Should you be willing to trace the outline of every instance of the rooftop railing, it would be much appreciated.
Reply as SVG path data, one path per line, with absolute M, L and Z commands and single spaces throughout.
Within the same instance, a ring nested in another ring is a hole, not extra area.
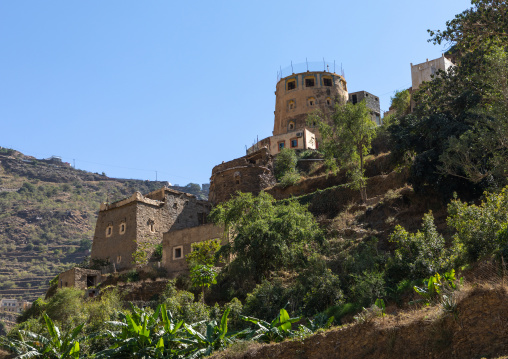
M 292 64 L 284 68 L 280 68 L 277 72 L 277 81 L 285 77 L 298 73 L 303 73 L 309 71 L 320 71 L 334 73 L 340 73 L 344 78 L 344 72 L 342 68 L 342 64 L 338 64 L 334 61 L 330 62 L 324 60 L 322 61 L 307 62 Z

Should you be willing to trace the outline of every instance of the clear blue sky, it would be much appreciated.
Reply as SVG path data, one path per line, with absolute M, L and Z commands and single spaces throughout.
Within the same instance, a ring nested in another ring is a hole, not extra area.
M 270 136 L 273 128 L 274 94 L 278 69 L 294 63 L 325 60 L 342 64 L 350 92 L 364 90 L 380 96 L 382 110 L 387 110 L 393 91 L 410 87 L 410 63 L 417 63 L 440 56 L 445 47 L 429 44 L 426 29 L 443 29 L 446 21 L 470 6 L 466 0 L 392 1 L 206 1 L 132 0 L 42 1 L 0 0 L 0 146 L 13 148 L 38 158 L 58 155 L 78 168 L 122 178 L 154 179 L 157 170 L 159 179 L 182 185 L 192 182 L 207 183 L 214 165 L 242 156 L 255 139 Z

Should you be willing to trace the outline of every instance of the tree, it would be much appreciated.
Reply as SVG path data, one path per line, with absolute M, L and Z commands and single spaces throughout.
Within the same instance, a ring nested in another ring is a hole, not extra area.
M 300 262 L 310 250 L 310 244 L 314 241 L 321 239 L 321 232 L 314 218 L 305 206 L 300 205 L 296 200 L 287 200 L 278 204 L 269 194 L 262 192 L 257 197 L 249 193 L 240 193 L 233 199 L 214 208 L 209 216 L 214 223 L 224 225 L 227 232 L 233 234 L 233 240 L 222 247 L 218 254 L 225 256 L 232 255 L 233 259 L 227 266 L 236 269 L 235 273 L 225 270 L 232 275 L 236 275 L 239 282 L 243 283 L 249 280 L 259 282 L 272 271 L 297 267 Z
M 191 244 L 192 251 L 186 256 L 186 260 L 190 268 L 196 265 L 203 265 L 214 266 L 216 263 L 215 257 L 215 253 L 220 249 L 221 245 L 221 239 L 212 239 L 205 241 Z
M 217 270 L 213 268 L 213 266 L 205 264 L 197 264 L 190 269 L 190 278 L 193 286 L 202 288 L 202 301 L 204 304 L 204 298 L 205 288 L 209 288 L 212 284 L 216 284 Z
M 413 153 L 414 159 L 411 169 L 410 181 L 416 191 L 430 186 L 448 197 L 453 193 L 479 195 L 485 189 L 500 189 L 507 183 L 508 131 L 508 122 L 506 114 L 508 93 L 506 49 L 508 45 L 506 23 L 508 16 L 506 4 L 499 1 L 474 0 L 472 8 L 463 12 L 447 23 L 445 31 L 431 32 L 433 42 L 448 41 L 454 46 L 452 50 L 458 64 L 422 86 L 412 95 L 416 105 L 414 113 L 400 119 L 400 123 L 390 127 L 391 136 L 395 154 L 399 156 L 406 153 Z
M 341 167 L 346 167 L 352 179 L 353 188 L 360 190 L 362 200 L 365 201 L 367 197 L 364 174 L 364 158 L 369 152 L 371 148 L 371 143 L 376 133 L 376 126 L 372 120 L 369 111 L 364 100 L 359 103 L 353 104 L 349 102 L 344 105 L 336 103 L 334 112 L 331 116 L 330 120 L 325 120 L 317 113 L 312 114 L 309 118 L 309 122 L 316 122 L 322 139 L 320 149 L 324 154 L 326 163 L 329 168 L 336 171 Z
M 459 51 L 470 51 L 485 46 L 486 43 L 508 42 L 508 6 L 505 0 L 471 0 L 472 7 L 455 16 L 454 19 L 446 22 L 446 30 L 428 30 L 431 37 L 428 41 L 436 44 L 440 44 L 446 42 L 452 45 L 456 45 Z
M 285 174 L 296 171 L 296 167 L 298 160 L 297 156 L 294 150 L 287 148 L 283 148 L 277 155 L 275 159 L 275 175 L 278 181 L 282 179 Z

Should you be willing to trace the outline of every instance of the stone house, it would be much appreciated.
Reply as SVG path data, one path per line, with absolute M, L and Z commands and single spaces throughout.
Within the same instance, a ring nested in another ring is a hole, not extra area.
M 349 93 L 349 101 L 353 104 L 359 103 L 363 100 L 367 101 L 366 102 L 366 106 L 371 110 L 371 118 L 374 123 L 379 126 L 382 124 L 380 109 L 379 97 L 370 93 L 366 91 L 357 91 L 359 92 Z
M 96 225 L 91 254 L 91 260 L 109 260 L 116 270 L 120 271 L 134 268 L 133 255 L 139 249 L 147 251 L 147 256 L 151 256 L 156 245 L 162 242 L 163 234 L 169 231 L 199 226 L 206 223 L 206 219 L 211 207 L 207 201 L 199 200 L 192 195 L 167 188 L 163 188 L 144 195 L 137 192 L 130 197 L 114 203 L 101 205 Z
M 83 290 L 87 290 L 90 297 L 94 297 L 98 293 L 95 287 L 102 281 L 101 270 L 95 270 L 76 267 L 68 270 L 60 274 L 58 280 L 58 288 L 62 288 L 69 287 L 75 288 Z
M 187 273 L 189 269 L 185 258 L 186 255 L 192 252 L 191 244 L 213 239 L 220 239 L 222 244 L 226 244 L 228 239 L 224 231 L 224 227 L 219 227 L 212 224 L 206 224 L 201 226 L 170 231 L 163 234 L 163 254 L 161 264 L 167 271 L 169 276 L 173 278 L 183 273 Z
M 234 160 L 217 165 L 212 170 L 212 175 L 210 180 L 209 201 L 214 205 L 230 200 L 237 191 L 258 194 L 265 188 L 275 184 L 275 179 L 273 173 L 273 161 L 268 148 L 264 147 L 259 150 Z

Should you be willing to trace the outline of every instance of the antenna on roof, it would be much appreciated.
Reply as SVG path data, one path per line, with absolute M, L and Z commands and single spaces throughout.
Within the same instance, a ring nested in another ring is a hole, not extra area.
M 291 60 L 291 64 L 292 74 L 294 74 L 294 71 L 292 62 Z
M 306 60 L 307 72 L 309 71 L 308 66 L 308 62 L 306 57 Z
M 335 59 L 334 62 L 334 73 L 336 73 L 335 66 Z
M 323 71 L 327 71 L 326 70 L 325 60 L 323 56 L 323 64 L 324 66 Z

